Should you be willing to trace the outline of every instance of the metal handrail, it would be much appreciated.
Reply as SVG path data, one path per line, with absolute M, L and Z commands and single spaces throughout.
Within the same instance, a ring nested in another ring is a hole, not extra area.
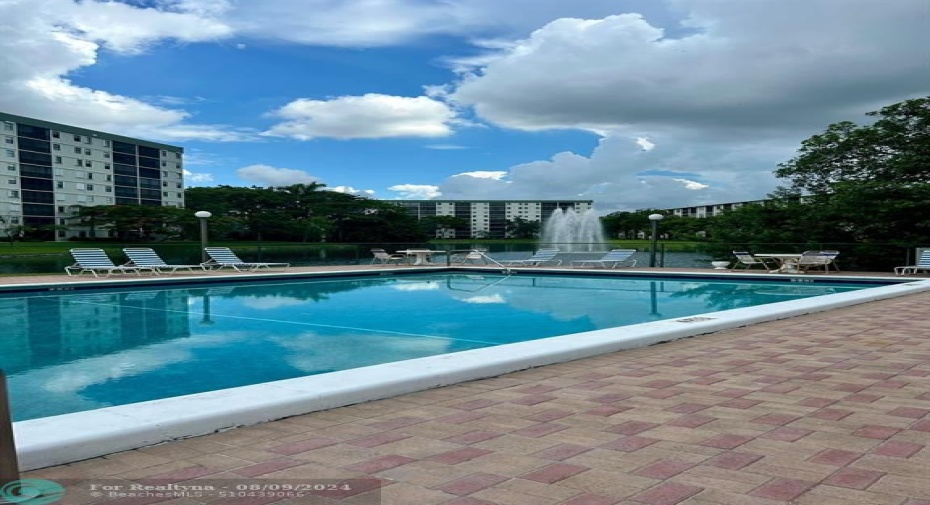
M 3 370 L 0 370 L 0 486 L 16 481 L 20 479 L 18 461 L 12 425 L 12 420 L 6 384 L 6 376 Z
M 453 254 L 460 253 L 477 253 L 485 259 L 494 264 L 502 268 L 502 272 L 508 275 L 512 275 L 514 273 L 513 269 L 504 265 L 485 253 L 485 251 L 477 249 L 468 249 L 466 250 L 453 250 L 447 251 L 447 266 L 451 266 L 451 262 Z

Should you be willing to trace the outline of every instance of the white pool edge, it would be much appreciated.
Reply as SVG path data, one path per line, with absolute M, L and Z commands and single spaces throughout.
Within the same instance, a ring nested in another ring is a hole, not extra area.
M 765 322 L 922 292 L 930 290 L 930 279 L 916 279 L 906 283 L 745 308 L 703 314 L 699 317 L 682 318 L 607 329 L 416 359 L 312 376 L 17 422 L 13 425 L 20 467 L 24 471 L 73 462 L 155 444 L 288 417 L 494 376 L 534 367 L 563 362 Z M 852 279 L 866 281 L 871 279 L 858 277 Z

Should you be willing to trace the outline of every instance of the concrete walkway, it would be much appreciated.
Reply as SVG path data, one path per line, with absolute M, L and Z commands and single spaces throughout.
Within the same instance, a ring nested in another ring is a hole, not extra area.
M 23 477 L 54 479 L 153 479 L 190 484 L 215 479 L 336 479 L 352 489 L 314 493 L 312 498 L 172 499 L 122 499 L 111 504 L 172 503 L 332 503 L 361 504 L 448 505 L 660 505 L 687 504 L 930 505 L 930 294 L 921 294 L 736 329 L 665 344 L 533 369 L 498 377 L 321 412 L 30 472 Z M 91 503 L 94 499 L 72 495 L 70 503 Z

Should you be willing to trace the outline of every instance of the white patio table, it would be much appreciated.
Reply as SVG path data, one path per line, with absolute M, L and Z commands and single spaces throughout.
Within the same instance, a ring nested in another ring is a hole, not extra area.
M 779 264 L 779 268 L 775 270 L 770 270 L 770 273 L 798 273 L 797 264 L 798 260 L 801 258 L 802 254 L 798 253 L 759 253 L 752 255 L 757 258 L 767 258 L 776 260 Z
M 408 249 L 406 250 L 400 250 L 396 252 L 399 254 L 404 254 L 408 256 L 413 256 L 415 259 L 413 265 L 424 265 L 430 263 L 430 257 L 434 254 L 442 251 L 436 251 L 425 249 Z

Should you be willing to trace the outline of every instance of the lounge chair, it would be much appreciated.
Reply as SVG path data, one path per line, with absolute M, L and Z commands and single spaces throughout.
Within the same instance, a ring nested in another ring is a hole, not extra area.
M 752 268 L 755 266 L 759 266 L 767 270 L 776 270 L 778 267 L 768 262 L 762 258 L 756 258 L 746 251 L 740 251 L 734 250 L 733 253 L 737 260 L 731 270 L 737 270 L 741 265 L 747 270 Z
M 894 271 L 896 275 L 903 275 L 916 274 L 919 270 L 930 271 L 930 250 L 924 250 L 921 254 L 916 264 L 914 265 L 895 267 Z
M 95 277 L 99 277 L 98 273 L 105 272 L 107 277 L 114 273 L 133 273 L 140 276 L 142 271 L 146 271 L 151 272 L 155 276 L 158 272 L 153 267 L 133 266 L 119 266 L 113 263 L 103 249 L 95 248 L 73 248 L 70 252 L 75 261 L 74 265 L 65 267 L 65 272 L 70 276 L 76 275 L 81 275 L 86 272 L 92 273 Z
M 815 250 L 809 250 L 803 252 L 796 262 L 791 263 L 799 272 L 806 273 L 813 269 L 823 269 L 825 273 L 829 273 L 830 267 L 834 260 L 835 256 L 830 252 Z
M 376 263 L 384 265 L 394 263 L 398 264 L 407 262 L 407 259 L 406 255 L 400 254 L 391 254 L 380 248 L 372 248 L 371 250 L 373 257 L 371 264 L 375 264 Z
M 193 272 L 195 268 L 203 271 L 207 268 L 200 264 L 190 265 L 175 265 L 167 264 L 152 248 L 124 248 L 123 251 L 130 261 L 123 266 L 149 267 L 153 268 L 160 273 L 174 273 L 180 269 L 186 269 Z
M 571 262 L 572 267 L 583 267 L 588 266 L 592 267 L 615 268 L 620 264 L 628 260 L 632 255 L 636 253 L 636 249 L 613 249 L 599 259 L 577 260 Z M 623 266 L 634 267 L 636 264 L 636 260 L 631 260 L 631 264 Z
M 477 264 L 478 261 L 483 265 L 487 264 L 487 260 L 485 256 L 486 249 L 474 249 L 465 253 L 454 254 L 449 260 L 451 264 L 457 264 L 464 265 L 467 263 Z
M 559 253 L 559 249 L 555 248 L 542 248 L 529 258 L 522 260 L 513 260 L 499 261 L 500 264 L 506 266 L 539 266 L 545 263 L 554 263 L 556 266 L 561 264 L 561 260 L 556 260 L 555 258 Z
M 227 267 L 231 268 L 237 271 L 243 271 L 240 269 L 246 269 L 253 272 L 261 268 L 269 268 L 273 266 L 282 266 L 286 268 L 290 266 L 289 263 L 248 262 L 243 261 L 227 247 L 206 247 L 204 250 L 211 259 L 200 264 L 206 268 L 213 269 L 213 268 L 220 269 Z

